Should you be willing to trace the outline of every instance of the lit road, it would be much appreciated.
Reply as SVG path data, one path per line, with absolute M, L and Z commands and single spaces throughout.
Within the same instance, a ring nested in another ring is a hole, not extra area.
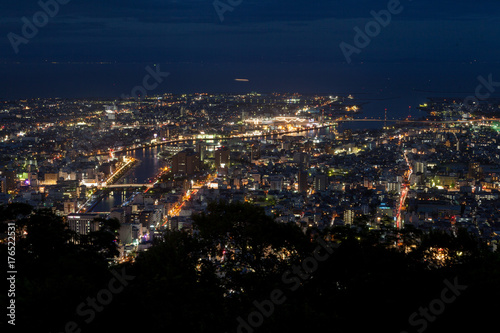
M 136 187 L 140 188 L 143 187 L 147 187 L 151 188 L 154 187 L 154 184 L 148 183 L 146 184 L 142 184 L 133 183 L 129 184 L 122 184 L 106 185 L 102 187 L 111 188 L 129 188 Z
M 397 215 L 396 224 L 397 229 L 401 229 L 401 211 L 404 204 L 406 200 L 409 188 L 410 187 L 405 184 L 409 184 L 409 181 L 412 173 L 412 169 L 405 152 L 404 156 L 409 168 L 405 173 L 400 198 L 399 206 Z
M 181 200 L 175 204 L 173 208 L 169 210 L 168 215 L 170 217 L 174 217 L 179 216 L 180 212 L 187 201 L 188 201 L 195 195 L 196 195 L 199 189 L 213 181 L 216 177 L 216 175 L 214 174 L 209 174 L 205 180 L 200 182 L 193 185 L 193 189 L 187 192 L 187 194 L 181 198 Z M 167 223 L 166 219 L 162 225 L 163 227 Z

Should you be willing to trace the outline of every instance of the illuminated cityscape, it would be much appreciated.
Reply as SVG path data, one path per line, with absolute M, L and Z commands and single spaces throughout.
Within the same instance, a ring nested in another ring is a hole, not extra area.
M 479 3 L 390 0 L 379 4 L 372 1 L 263 2 L 230 0 L 118 2 L 53 0 L 25 1 L 4 4 L 0 58 L 0 251 L 6 278 L 0 299 L 4 309 L 1 332 L 125 332 L 134 331 L 217 333 L 314 332 L 482 332 L 495 327 L 500 293 L 500 87 L 498 72 L 498 4 L 487 0 Z
M 106 258 L 111 265 L 134 264 L 138 255 L 153 248 L 167 233 L 178 232 L 193 236 L 200 232 L 197 217 L 207 213 L 214 202 L 251 204 L 279 224 L 294 226 L 306 234 L 313 232 L 332 237 L 333 243 L 341 241 L 340 230 L 366 233 L 378 246 L 408 255 L 422 251 L 423 235 L 438 233 L 455 237 L 464 231 L 482 243 L 486 251 L 497 253 L 500 236 L 500 152 L 499 109 L 489 108 L 478 116 L 448 111 L 467 107 L 457 100 L 444 105 L 431 100 L 421 107 L 429 115 L 420 119 L 387 120 L 363 117 L 363 108 L 357 105 L 355 96 L 286 95 L 281 94 L 263 95 L 253 93 L 248 95 L 229 95 L 203 94 L 154 96 L 137 102 L 113 100 L 71 100 L 41 99 L 5 102 L 3 106 L 1 196 L 4 207 L 22 203 L 35 210 L 48 210 L 65 221 L 75 244 L 84 244 L 86 238 L 104 231 L 106 220 L 118 221 L 114 243 L 116 255 Z M 459 262 L 469 254 L 465 248 L 427 245 L 421 255 L 427 267 L 437 269 Z M 237 245 L 229 241 L 213 255 L 200 257 L 216 266 L 233 261 L 228 253 L 236 251 Z M 348 129 L 349 124 L 376 122 L 381 126 L 375 129 Z M 295 249 L 276 252 L 285 262 L 292 259 Z M 258 273 L 253 265 L 239 263 L 237 269 Z M 219 276 L 225 276 L 226 268 L 218 267 Z M 26 226 L 19 237 L 26 238 Z

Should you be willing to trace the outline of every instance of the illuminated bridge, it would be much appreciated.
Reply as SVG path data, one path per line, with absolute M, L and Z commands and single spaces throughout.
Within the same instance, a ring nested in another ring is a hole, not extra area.
M 150 188 L 154 187 L 154 185 L 153 183 L 149 183 L 147 184 L 121 184 L 105 185 L 101 187 L 106 188 L 124 188 L 139 187 L 137 188 L 146 187 Z

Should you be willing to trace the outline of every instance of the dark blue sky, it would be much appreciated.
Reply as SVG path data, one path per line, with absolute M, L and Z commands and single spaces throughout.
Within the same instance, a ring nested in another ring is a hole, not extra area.
M 498 69 L 500 54 L 500 3 L 496 0 L 459 1 L 400 0 L 404 9 L 358 54 L 352 54 L 352 63 L 348 64 L 339 47 L 340 42 L 353 43 L 355 26 L 362 28 L 372 19 L 370 12 L 386 9 L 389 1 L 367 0 L 318 0 L 314 1 L 244 0 L 231 11 L 224 12 L 224 22 L 220 21 L 211 0 L 182 0 L 176 1 L 154 0 L 72 0 L 59 8 L 59 12 L 15 53 L 7 36 L 11 32 L 22 36 L 23 15 L 30 20 L 41 9 L 36 0 L 1 1 L 0 9 L 0 71 L 1 75 L 0 98 L 58 96 L 118 96 L 129 93 L 133 87 L 142 83 L 146 66 L 156 64 L 171 74 L 151 93 L 213 91 L 361 92 L 379 95 L 383 98 L 410 98 L 409 103 L 416 103 L 419 90 L 472 93 L 478 84 L 476 76 L 492 74 L 500 80 Z M 248 78 L 250 82 L 236 82 L 234 78 Z

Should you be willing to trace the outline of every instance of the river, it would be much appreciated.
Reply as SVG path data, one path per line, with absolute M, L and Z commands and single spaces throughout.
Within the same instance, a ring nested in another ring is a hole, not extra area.
M 132 170 L 117 183 L 120 184 L 147 183 L 149 178 L 151 178 L 158 174 L 160 170 L 166 163 L 157 158 L 158 153 L 161 151 L 161 147 L 150 147 L 148 148 L 143 148 L 129 151 L 125 154 L 141 161 L 141 163 Z M 117 189 L 110 192 L 102 198 L 102 199 L 91 212 L 109 212 L 114 207 L 120 205 L 135 192 L 126 190 Z

